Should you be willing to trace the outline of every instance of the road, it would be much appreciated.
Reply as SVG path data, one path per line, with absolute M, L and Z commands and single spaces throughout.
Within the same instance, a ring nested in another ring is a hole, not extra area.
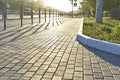
M 19 27 L 21 24 L 21 22 L 19 18 L 19 15 L 8 15 L 6 22 L 7 28 L 12 27 Z M 31 18 L 30 20 L 31 16 L 24 16 L 23 19 L 23 24 L 31 24 Z M 34 23 L 39 23 L 39 19 L 37 15 L 34 15 L 33 22 Z M 0 30 L 3 30 L 4 28 L 4 24 L 3 20 L 0 20 Z M 44 15 L 41 15 L 41 22 L 44 22 L 45 20 Z M 49 21 L 49 15 L 47 15 L 47 17 L 46 21 Z M 51 19 L 50 19 L 52 23 L 52 20 L 53 18 L 51 14 Z M 54 20 L 59 19 L 55 17 Z
M 20 14 L 7 14 L 7 19 L 20 19 Z M 24 15 L 23 18 L 31 18 L 30 14 L 29 16 L 25 15 Z M 37 15 L 33 15 L 34 18 L 38 18 L 40 16 Z M 2 19 L 2 15 L 0 13 L 0 21 Z M 44 16 L 44 14 L 41 14 L 42 19 Z M 45 15 L 48 17 L 50 15 Z M 51 14 L 51 16 L 52 16 L 52 15 Z

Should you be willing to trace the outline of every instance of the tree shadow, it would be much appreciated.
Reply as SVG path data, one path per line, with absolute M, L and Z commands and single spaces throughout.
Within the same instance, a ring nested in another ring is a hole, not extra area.
M 15 40 L 26 33 L 30 31 L 36 26 L 38 25 L 38 24 L 31 27 L 31 28 L 21 33 L 9 41 L 11 42 L 15 41 Z
M 61 23 L 59 24 L 65 23 L 60 19 L 57 20 Z
M 40 25 L 41 26 L 37 28 L 31 35 L 36 33 L 39 29 L 41 29 L 43 25 L 45 25 L 46 22 L 44 22 L 44 23 Z

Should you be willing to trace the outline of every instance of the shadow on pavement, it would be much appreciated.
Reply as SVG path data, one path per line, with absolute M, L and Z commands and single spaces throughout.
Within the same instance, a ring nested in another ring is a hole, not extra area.
M 84 46 L 86 47 L 86 48 L 100 58 L 104 60 L 104 61 L 114 65 L 120 67 L 120 55 L 113 55 L 113 54 L 102 51 L 92 48 Z
M 50 25 L 50 22 L 47 23 L 45 22 L 43 24 L 39 25 L 39 24 L 37 24 L 31 27 L 28 26 L 21 29 L 17 28 L 18 30 L 15 30 L 15 31 L 14 30 L 10 30 L 10 31 L 4 32 L 0 34 L 1 35 L 9 34 L 0 38 L 0 41 L 5 39 L 11 37 L 11 36 L 16 36 L 9 40 L 10 40 L 4 43 L 0 44 L 0 46 L 2 46 L 10 42 L 12 42 L 18 39 L 20 37 L 29 32 L 29 31 L 32 31 L 32 33 L 31 34 L 27 34 L 27 36 L 37 33 L 44 26 L 44 30 L 48 28 L 48 26 Z M 38 26 L 40 26 L 38 28 L 34 28 Z M 33 29 L 35 29 L 34 31 Z M 32 30 L 33 30 L 33 31 Z M 13 32 L 14 31 L 14 32 Z M 18 34 L 18 35 L 17 35 Z M 26 36 L 25 37 L 26 37 Z

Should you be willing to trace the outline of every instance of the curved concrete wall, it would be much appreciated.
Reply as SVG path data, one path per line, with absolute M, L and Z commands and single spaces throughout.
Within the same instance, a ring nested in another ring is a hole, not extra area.
M 92 38 L 82 34 L 83 24 L 83 17 L 81 23 L 78 34 L 77 35 L 77 40 L 84 45 L 94 48 L 100 50 L 114 54 L 119 55 L 120 55 L 120 44 L 111 43 L 109 42 L 96 39 Z

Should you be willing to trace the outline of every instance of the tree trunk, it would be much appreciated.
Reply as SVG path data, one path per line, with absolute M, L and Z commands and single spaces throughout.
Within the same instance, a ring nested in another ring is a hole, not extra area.
M 103 11 L 103 0 L 97 0 L 96 3 L 96 22 L 101 23 L 102 23 Z

